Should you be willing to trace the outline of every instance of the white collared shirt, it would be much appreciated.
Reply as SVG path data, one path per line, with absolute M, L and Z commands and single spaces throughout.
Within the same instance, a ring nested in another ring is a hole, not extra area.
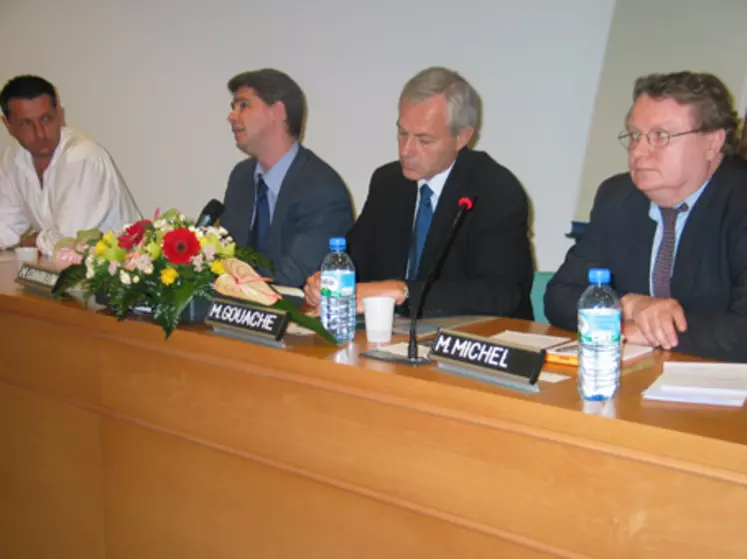
M 435 175 L 428 180 L 424 179 L 417 180 L 418 188 L 415 210 L 415 215 L 417 215 L 417 211 L 420 201 L 420 189 L 424 183 L 428 185 L 432 192 L 431 199 L 433 213 L 435 216 L 436 209 L 439 199 L 449 175 L 454 165 L 455 160 L 447 169 Z M 414 220 L 413 221 L 413 228 L 414 226 Z
M 78 231 L 97 228 L 104 232 L 119 229 L 140 219 L 141 215 L 123 180 L 106 150 L 82 134 L 66 126 L 51 161 L 43 176 L 43 189 L 36 172 L 30 153 L 15 142 L 7 149 L 0 163 L 0 250 L 15 245 L 23 233 L 30 227 L 38 232 L 37 245 L 43 254 L 51 254 L 56 243 L 64 237 L 75 237 Z

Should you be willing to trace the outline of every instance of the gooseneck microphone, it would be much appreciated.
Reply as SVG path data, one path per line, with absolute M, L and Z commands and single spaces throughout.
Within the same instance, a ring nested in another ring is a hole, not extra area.
M 224 205 L 216 199 L 212 199 L 206 204 L 196 222 L 196 227 L 205 227 L 214 225 L 223 213 L 225 209 Z
M 424 282 L 420 297 L 416 305 L 411 306 L 410 326 L 408 348 L 408 362 L 414 365 L 426 363 L 427 359 L 423 357 L 419 357 L 416 336 L 417 317 L 422 313 L 426 297 L 434 281 L 443 265 L 447 255 L 465 215 L 473 208 L 476 198 L 463 197 L 458 200 L 459 209 L 453 221 L 450 233 L 448 237 L 442 246 L 438 256 Z

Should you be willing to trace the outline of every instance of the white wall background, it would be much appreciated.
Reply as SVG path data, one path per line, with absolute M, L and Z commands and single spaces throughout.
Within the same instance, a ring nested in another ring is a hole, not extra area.
M 210 197 L 222 198 L 229 170 L 243 156 L 236 150 L 226 119 L 230 98 L 225 82 L 237 72 L 272 66 L 289 73 L 304 89 L 310 109 L 305 144 L 334 166 L 347 182 L 359 211 L 366 197 L 369 178 L 375 167 L 397 157 L 395 127 L 398 94 L 406 79 L 429 64 L 455 68 L 473 83 L 484 101 L 483 129 L 478 147 L 512 170 L 524 184 L 534 204 L 534 240 L 539 269 L 556 269 L 569 245 L 564 237 L 577 195 L 595 95 L 615 0 L 449 0 L 261 0 L 0 0 L 0 82 L 20 73 L 40 73 L 58 86 L 69 123 L 95 138 L 111 152 L 144 213 L 173 206 L 195 215 Z M 0 149 L 9 139 L 1 134 Z
M 578 219 L 584 220 L 588 218 L 598 186 L 606 178 L 627 169 L 627 155 L 616 138 L 623 127 L 624 118 L 631 104 L 633 84 L 637 77 L 650 73 L 686 70 L 710 72 L 722 79 L 735 97 L 735 104 L 742 107 L 742 116 L 747 100 L 747 0 L 620 0 L 615 7 L 605 61 L 599 86 L 581 186 L 575 214 Z

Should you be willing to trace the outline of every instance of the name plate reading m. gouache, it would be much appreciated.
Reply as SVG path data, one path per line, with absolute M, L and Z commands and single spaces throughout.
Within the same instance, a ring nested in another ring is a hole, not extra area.
M 442 368 L 481 380 L 514 388 L 522 389 L 517 385 L 535 385 L 539 377 L 545 358 L 545 351 L 513 346 L 487 338 L 465 333 L 446 330 L 439 330 L 431 346 L 429 357 L 437 362 Z
M 233 300 L 215 298 L 212 302 L 205 319 L 205 323 L 220 329 L 228 329 L 236 333 L 241 333 L 268 339 L 279 341 L 284 334 L 288 324 L 288 316 L 286 312 L 267 308 Z
M 60 281 L 61 271 L 46 267 L 39 264 L 27 263 L 23 263 L 19 271 L 15 281 L 28 289 L 50 297 L 55 297 L 54 291 Z

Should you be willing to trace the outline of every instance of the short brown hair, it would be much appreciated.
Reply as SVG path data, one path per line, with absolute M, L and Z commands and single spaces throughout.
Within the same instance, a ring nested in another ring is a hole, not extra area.
M 228 89 L 234 95 L 240 88 L 245 87 L 253 89 L 258 97 L 269 106 L 279 101 L 283 102 L 286 110 L 286 124 L 289 135 L 297 139 L 300 137 L 304 121 L 306 108 L 305 97 L 297 83 L 286 74 L 276 69 L 265 68 L 258 70 L 245 72 L 237 75 L 230 79 L 228 83 Z
M 709 132 L 723 129 L 727 135 L 722 150 L 727 155 L 735 154 L 737 144 L 736 131 L 738 123 L 737 114 L 733 107 L 733 97 L 722 81 L 712 74 L 684 71 L 670 74 L 652 74 L 638 78 L 634 84 L 633 99 L 634 103 L 642 94 L 655 99 L 673 99 L 679 104 L 691 106 L 700 131 Z

